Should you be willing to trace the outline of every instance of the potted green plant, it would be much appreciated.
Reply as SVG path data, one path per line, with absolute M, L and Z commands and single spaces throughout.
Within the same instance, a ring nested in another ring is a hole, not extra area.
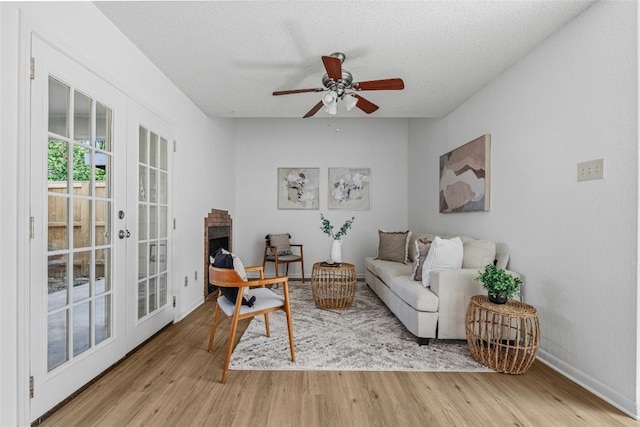
M 479 273 L 475 280 L 481 282 L 488 293 L 489 301 L 499 304 L 503 304 L 507 302 L 508 299 L 518 293 L 520 285 L 523 283 L 521 279 L 508 273 L 503 269 L 498 268 L 492 264 L 488 264 L 483 271 Z
M 355 217 L 345 221 L 341 228 L 337 232 L 333 232 L 334 227 L 327 218 L 326 219 L 321 212 L 321 225 L 320 229 L 326 234 L 333 239 L 331 250 L 331 255 L 328 261 L 330 263 L 336 262 L 341 264 L 342 260 L 341 248 L 342 242 L 341 237 L 344 236 L 351 227 Z

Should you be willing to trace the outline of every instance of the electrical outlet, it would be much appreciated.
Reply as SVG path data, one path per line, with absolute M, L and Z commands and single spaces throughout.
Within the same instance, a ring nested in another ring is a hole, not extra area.
M 185 287 L 188 286 L 188 276 L 185 276 L 184 279 L 184 285 Z
M 597 179 L 603 179 L 603 158 L 595 160 L 584 162 L 578 164 L 577 173 L 577 181 L 583 181 Z

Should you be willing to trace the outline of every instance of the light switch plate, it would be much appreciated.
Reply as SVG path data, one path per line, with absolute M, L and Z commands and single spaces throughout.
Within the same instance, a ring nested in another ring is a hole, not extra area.
M 578 182 L 583 181 L 597 179 L 603 179 L 603 159 L 595 160 L 584 162 L 578 164 L 577 173 L 577 178 Z

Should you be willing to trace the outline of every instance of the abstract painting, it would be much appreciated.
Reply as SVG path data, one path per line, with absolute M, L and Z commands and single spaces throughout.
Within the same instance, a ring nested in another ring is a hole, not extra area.
M 486 134 L 440 157 L 440 170 L 439 193 L 440 213 L 462 212 L 489 211 L 490 169 L 490 134 Z
M 319 209 L 319 168 L 278 168 L 278 209 Z
M 366 210 L 370 209 L 370 168 L 336 168 L 329 168 L 329 196 L 328 209 L 351 210 Z

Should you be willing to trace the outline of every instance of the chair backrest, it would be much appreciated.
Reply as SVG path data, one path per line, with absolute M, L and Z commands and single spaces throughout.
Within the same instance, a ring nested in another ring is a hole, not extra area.
M 236 271 L 234 269 L 224 268 L 220 268 L 209 265 L 209 280 L 211 284 L 221 287 L 235 287 L 246 286 L 247 282 L 243 281 Z

